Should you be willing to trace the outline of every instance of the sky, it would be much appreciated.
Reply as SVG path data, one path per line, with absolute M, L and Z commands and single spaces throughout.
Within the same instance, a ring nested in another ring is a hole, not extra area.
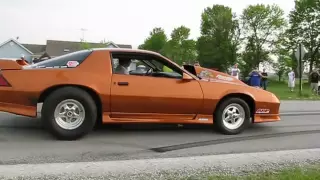
M 47 40 L 55 40 L 78 41 L 82 38 L 89 42 L 99 42 L 102 40 L 111 41 L 117 44 L 130 44 L 135 48 L 145 40 L 148 36 L 150 31 L 155 27 L 162 27 L 168 36 L 174 28 L 183 25 L 191 29 L 191 38 L 196 38 L 200 36 L 200 30 L 201 14 L 205 8 L 217 4 L 221 4 L 231 7 L 235 13 L 240 14 L 244 8 L 251 4 L 263 3 L 266 4 L 277 4 L 288 14 L 294 7 L 294 0 L 164 0 L 160 1 L 152 0 L 0 0 L 0 44 L 10 38 L 14 38 L 19 37 L 19 42 L 23 43 L 38 44 L 45 44 Z M 85 31 L 80 30 L 85 28 Z

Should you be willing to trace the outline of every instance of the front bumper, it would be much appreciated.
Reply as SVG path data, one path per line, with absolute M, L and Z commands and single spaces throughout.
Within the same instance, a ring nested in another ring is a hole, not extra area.
M 269 122 L 273 122 L 280 121 L 281 119 L 279 114 L 255 114 L 254 117 L 254 123 L 260 123 Z
M 273 94 L 271 94 L 271 96 L 268 102 L 256 102 L 256 107 L 254 115 L 254 123 L 273 122 L 279 121 L 281 120 L 280 115 L 280 100 Z

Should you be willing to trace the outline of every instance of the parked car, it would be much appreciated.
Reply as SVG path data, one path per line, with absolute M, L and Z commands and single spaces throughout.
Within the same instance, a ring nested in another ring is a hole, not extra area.
M 37 105 L 42 104 L 40 111 L 42 120 L 49 131 L 58 139 L 73 140 L 80 138 L 89 133 L 98 121 L 105 124 L 120 123 L 165 123 L 188 124 L 205 124 L 212 125 L 222 133 L 234 135 L 242 132 L 251 123 L 260 123 L 280 120 L 279 111 L 280 101 L 274 94 L 255 88 L 251 87 L 227 74 L 201 67 L 189 66 L 182 67 L 158 53 L 143 50 L 102 48 L 102 49 L 83 50 L 57 57 L 38 63 L 22 66 L 15 61 L 7 60 L 0 60 L 0 111 L 31 117 L 37 117 Z M 122 58 L 129 59 L 144 65 L 148 70 L 133 74 L 117 74 L 113 60 Z M 197 76 L 199 71 L 209 71 L 202 77 Z M 164 65 L 173 71 L 163 72 Z

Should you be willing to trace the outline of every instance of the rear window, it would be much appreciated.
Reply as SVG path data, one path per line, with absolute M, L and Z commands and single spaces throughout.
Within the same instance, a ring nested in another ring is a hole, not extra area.
M 23 67 L 27 69 L 34 68 L 74 68 L 81 64 L 92 52 L 92 50 L 81 50 L 83 51 L 79 51 L 56 57 L 33 64 L 31 65 L 25 66 Z

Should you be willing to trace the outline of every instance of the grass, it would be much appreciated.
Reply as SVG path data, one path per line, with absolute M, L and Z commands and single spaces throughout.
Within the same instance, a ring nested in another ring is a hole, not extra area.
M 271 81 L 270 81 L 267 88 L 267 91 L 269 91 L 273 93 L 281 100 L 320 100 L 320 95 L 313 95 L 310 88 L 310 84 L 309 83 L 305 81 L 303 83 L 302 94 L 300 97 L 299 90 L 299 82 L 296 82 L 296 85 L 294 91 L 295 92 L 291 92 L 288 87 L 287 82 Z
M 317 165 L 312 165 L 300 167 L 293 167 L 280 170 L 275 172 L 275 171 L 272 172 L 270 171 L 258 173 L 249 174 L 240 176 L 223 176 L 205 175 L 201 177 L 198 177 L 200 176 L 194 178 L 190 177 L 183 179 L 186 180 L 238 180 L 320 180 L 320 166 L 319 164 Z

